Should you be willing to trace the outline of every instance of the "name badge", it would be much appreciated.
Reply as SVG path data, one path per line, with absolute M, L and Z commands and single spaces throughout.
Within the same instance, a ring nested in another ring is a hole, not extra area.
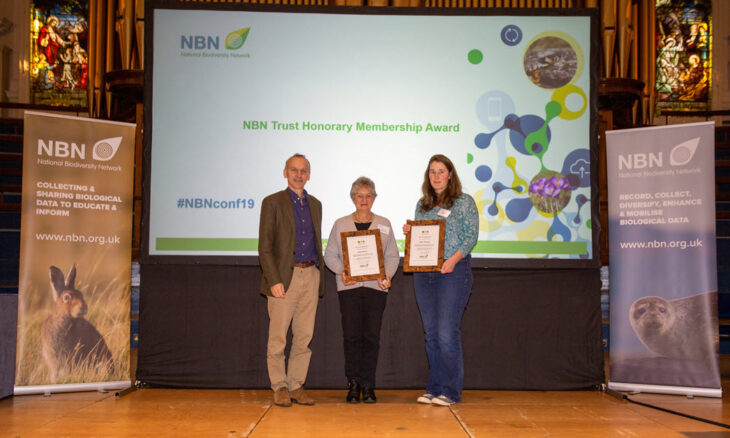
M 441 208 L 438 212 L 437 215 L 446 218 L 450 215 L 451 211 L 446 209 Z
M 386 235 L 389 235 L 390 231 L 390 228 L 384 225 L 380 224 L 378 224 L 377 227 L 381 232 L 382 233 Z

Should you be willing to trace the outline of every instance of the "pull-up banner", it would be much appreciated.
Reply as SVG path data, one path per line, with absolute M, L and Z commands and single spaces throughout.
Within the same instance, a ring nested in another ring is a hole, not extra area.
M 133 191 L 133 169 L 135 126 L 131 124 L 29 112 L 25 112 L 24 137 L 18 328 L 15 387 L 14 394 L 125 388 L 129 386 L 129 330 L 131 235 Z
M 721 397 L 718 349 L 717 288 L 715 218 L 714 147 L 714 122 L 612 131 L 606 133 L 608 185 L 610 257 L 610 375 L 609 388 L 622 391 L 652 392 Z

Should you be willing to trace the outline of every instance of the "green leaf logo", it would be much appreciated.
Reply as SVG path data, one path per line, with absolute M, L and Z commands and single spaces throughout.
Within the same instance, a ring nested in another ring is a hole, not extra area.
M 225 40 L 225 45 L 226 49 L 231 50 L 235 50 L 240 49 L 243 45 L 246 39 L 250 29 L 250 27 L 246 27 L 232 32 L 228 34 Z

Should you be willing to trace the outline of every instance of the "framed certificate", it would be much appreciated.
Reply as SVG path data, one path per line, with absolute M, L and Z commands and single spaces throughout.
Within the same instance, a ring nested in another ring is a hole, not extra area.
M 378 229 L 339 233 L 341 237 L 345 276 L 347 280 L 359 281 L 375 280 L 379 278 L 386 278 L 380 230 Z
M 404 272 L 423 272 L 440 271 L 444 260 L 444 250 L 445 220 L 432 220 L 412 221 L 408 220 L 407 223 L 411 225 L 411 230 L 406 235 L 406 241 L 404 263 L 403 268 Z

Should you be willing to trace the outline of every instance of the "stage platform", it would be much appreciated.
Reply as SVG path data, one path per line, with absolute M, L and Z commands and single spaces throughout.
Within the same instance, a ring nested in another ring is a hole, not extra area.
M 377 390 L 378 404 L 352 404 L 344 403 L 345 390 L 311 390 L 316 406 L 295 406 L 284 408 L 272 405 L 271 392 L 266 390 L 140 389 L 118 398 L 112 393 L 61 393 L 46 397 L 41 395 L 19 396 L 0 400 L 0 437 L 67 436 L 84 437 L 305 437 L 398 437 L 603 436 L 675 437 L 690 436 L 730 436 L 729 429 L 670 414 L 617 399 L 599 391 L 512 391 L 468 390 L 463 393 L 463 402 L 451 407 L 424 406 L 414 402 L 421 390 Z M 630 395 L 635 400 L 724 423 L 730 423 L 730 397 L 720 399 L 649 394 Z M 730 381 L 724 380 L 725 394 Z

